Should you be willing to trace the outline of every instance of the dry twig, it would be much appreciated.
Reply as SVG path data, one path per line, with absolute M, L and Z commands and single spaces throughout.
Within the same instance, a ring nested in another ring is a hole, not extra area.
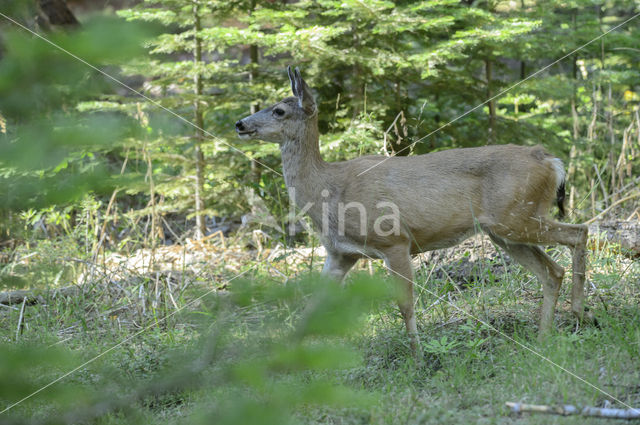
M 589 417 L 599 417 L 621 419 L 640 419 L 640 409 L 633 409 L 599 408 L 587 406 L 581 409 L 572 405 L 558 405 L 554 406 L 542 405 L 536 405 L 512 402 L 506 402 L 506 406 L 514 413 L 531 412 L 554 414 L 566 416 L 571 415 L 579 415 Z

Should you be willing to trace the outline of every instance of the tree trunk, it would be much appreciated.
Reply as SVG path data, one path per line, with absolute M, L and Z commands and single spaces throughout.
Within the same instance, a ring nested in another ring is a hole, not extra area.
M 577 111 L 577 55 L 573 55 L 572 60 L 572 87 L 571 110 L 573 126 L 572 137 L 572 145 L 570 150 L 568 171 L 567 174 L 567 180 L 572 181 L 575 175 L 576 167 L 576 158 L 578 154 L 578 150 L 577 145 L 579 137 L 579 117 Z M 572 184 L 570 187 L 569 202 L 569 212 L 573 211 L 575 207 L 575 201 L 576 193 L 575 189 L 576 185 Z M 577 11 L 573 10 L 572 19 L 574 33 L 577 29 L 576 18 Z
M 204 214 L 204 202 L 203 198 L 204 186 L 204 156 L 201 148 L 201 144 L 204 140 L 203 121 L 203 114 L 200 103 L 200 99 L 203 90 L 202 77 L 201 73 L 199 69 L 202 61 L 202 42 L 200 38 L 201 25 L 199 11 L 199 3 L 195 2 L 193 7 L 194 21 L 194 64 L 196 68 L 194 75 L 194 91 L 195 95 L 194 106 L 194 119 L 196 127 L 195 136 L 195 164 L 196 168 L 195 185 L 196 240 L 202 238 L 206 233 L 206 226 Z
M 257 70 L 257 66 L 259 62 L 259 51 L 257 45 L 252 44 L 249 47 L 250 62 L 251 66 L 249 76 L 249 84 L 252 85 L 256 82 L 258 72 Z M 259 162 L 252 158 L 250 166 L 251 166 L 250 175 L 251 181 L 257 188 L 259 185 L 262 171 Z M 252 115 L 260 110 L 260 104 L 256 102 L 251 104 L 250 108 L 250 112 Z M 249 16 L 252 15 L 256 7 L 256 0 L 251 1 Z M 256 207 L 252 203 L 251 208 L 251 214 L 257 214 Z
M 254 45 L 250 45 L 250 61 L 253 66 L 251 69 L 249 76 L 250 84 L 254 84 L 257 77 L 257 70 L 255 66 L 258 64 L 259 57 L 258 46 Z M 254 184 L 258 185 L 261 179 L 261 173 L 262 171 L 259 164 L 256 160 L 251 160 L 251 179 Z M 256 102 L 256 103 L 251 104 L 250 111 L 251 114 L 254 114 L 260 110 L 260 104 Z
M 596 142 L 596 128 L 598 113 L 598 93 L 599 89 L 594 83 L 593 87 L 592 100 L 592 115 L 590 123 L 587 130 L 587 137 L 589 141 L 587 145 L 587 154 L 591 155 L 592 151 L 592 147 Z M 595 185 L 595 181 L 592 176 L 590 179 L 590 186 L 591 208 L 591 213 L 594 217 L 596 214 L 596 210 L 595 206 L 596 198 L 595 200 L 596 193 L 594 189 Z
M 491 100 L 488 101 L 489 114 L 488 135 L 488 144 L 494 143 L 495 135 L 495 124 L 496 118 L 495 101 L 491 98 L 493 97 L 492 84 L 492 61 L 489 59 L 485 59 L 485 69 L 487 84 L 487 98 Z
M 45 27 L 49 25 L 54 26 L 72 28 L 79 26 L 79 23 L 74 15 L 64 0 L 38 0 L 37 4 L 40 12 L 37 17 L 38 23 L 41 27 Z
M 611 175 L 611 180 L 609 192 L 611 194 L 610 201 L 614 202 L 619 198 L 616 190 L 617 186 L 616 175 L 616 167 L 615 148 L 616 142 L 614 126 L 614 117 L 612 93 L 612 85 L 609 81 L 607 100 L 608 99 L 607 105 L 608 109 L 607 118 L 607 125 L 610 142 L 610 147 L 608 157 L 608 168 Z

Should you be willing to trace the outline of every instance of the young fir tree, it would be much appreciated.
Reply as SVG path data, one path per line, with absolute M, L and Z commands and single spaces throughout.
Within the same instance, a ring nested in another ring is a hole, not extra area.
M 520 46 L 523 66 L 521 78 L 525 78 L 559 59 L 563 59 L 516 88 L 500 101 L 504 118 L 516 120 L 520 128 L 540 130 L 539 138 L 532 133 L 528 138 L 544 144 L 567 158 L 569 184 L 569 210 L 576 209 L 595 214 L 596 198 L 601 198 L 603 208 L 615 201 L 615 192 L 620 190 L 637 174 L 639 165 L 630 141 L 631 135 L 640 131 L 640 123 L 635 116 L 638 105 L 637 88 L 638 72 L 633 47 L 640 40 L 640 34 L 633 22 L 605 35 L 605 33 L 633 16 L 635 12 L 622 2 L 604 2 L 598 5 L 581 1 L 568 2 L 546 1 L 522 4 L 522 13 L 541 22 L 540 28 L 526 37 L 525 43 Z M 568 53 L 579 48 L 574 54 L 566 57 Z M 607 188 L 598 193 L 598 186 Z M 611 200 L 606 193 L 614 193 Z
M 353 154 L 383 150 L 381 141 L 392 131 L 395 145 L 389 143 L 388 150 L 409 154 L 408 144 L 483 101 L 493 89 L 478 83 L 478 60 L 483 66 L 487 59 L 497 57 L 537 25 L 535 21 L 453 1 L 406 1 L 400 2 L 376 1 L 371 2 L 318 0 L 301 2 L 290 5 L 291 12 L 280 16 L 280 42 L 270 49 L 275 53 L 292 54 L 295 61 L 305 64 L 305 74 L 318 91 L 321 103 L 321 127 L 331 136 L 325 136 L 330 146 Z M 486 138 L 477 140 L 477 130 L 469 126 L 462 134 L 452 128 L 444 130 L 439 143 L 418 145 L 418 152 L 459 145 L 466 146 L 486 143 Z M 339 145 L 339 139 L 349 143 Z
M 277 147 L 258 143 L 239 145 L 234 130 L 235 121 L 284 94 L 285 76 L 280 68 L 276 73 L 274 62 L 260 63 L 260 50 L 271 41 L 265 31 L 273 32 L 272 28 L 263 29 L 252 24 L 252 12 L 265 9 L 253 1 L 226 2 L 222 1 L 159 0 L 144 2 L 119 14 L 130 20 L 158 22 L 163 26 L 163 33 L 147 43 L 148 55 L 122 68 L 123 74 L 143 77 L 142 91 L 157 104 L 145 103 L 139 98 L 129 95 L 96 103 L 96 107 L 117 109 L 139 117 L 141 112 L 152 123 L 171 121 L 179 127 L 170 133 L 151 124 L 145 138 L 129 141 L 130 146 L 142 147 L 151 159 L 150 165 L 153 169 L 154 190 L 165 200 L 159 211 L 192 211 L 196 219 L 196 237 L 205 234 L 204 214 L 221 215 L 237 214 L 237 207 L 246 205 L 242 188 L 248 184 L 262 190 L 280 190 L 279 184 L 265 189 L 277 174 L 272 172 L 279 162 L 273 155 Z M 274 12 L 281 6 L 266 3 Z

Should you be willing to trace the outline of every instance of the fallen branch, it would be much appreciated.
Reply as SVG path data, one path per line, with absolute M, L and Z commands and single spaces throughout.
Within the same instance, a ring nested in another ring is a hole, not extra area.
M 558 405 L 554 406 L 542 405 L 536 405 L 512 402 L 506 402 L 506 406 L 510 408 L 513 413 L 530 412 L 553 414 L 566 416 L 571 415 L 579 415 L 589 417 L 599 417 L 621 419 L 640 419 L 640 409 L 623 409 L 607 408 L 585 407 L 581 409 L 572 405 Z
M 27 305 L 42 304 L 45 302 L 45 298 L 39 294 L 44 292 L 41 290 L 16 290 L 14 291 L 0 292 L 0 304 L 9 305 L 25 304 Z M 78 290 L 78 286 L 70 286 L 66 287 L 52 289 L 48 291 L 53 294 L 66 296 L 75 294 Z
M 610 206 L 589 220 L 583 223 L 588 225 L 589 224 L 593 223 L 598 220 L 604 215 L 614 208 L 620 204 L 632 199 L 639 197 L 640 197 L 640 192 L 636 192 L 619 200 L 610 205 Z
M 0 295 L 0 304 L 8 305 L 21 304 L 25 303 L 28 305 L 36 304 L 45 300 L 40 296 L 34 295 L 32 291 L 24 290 L 15 290 L 17 291 L 1 292 Z

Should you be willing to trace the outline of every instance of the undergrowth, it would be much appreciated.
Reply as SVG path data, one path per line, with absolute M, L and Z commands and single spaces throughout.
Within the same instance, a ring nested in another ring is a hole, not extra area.
M 59 255 L 43 244 L 29 261 L 14 265 L 24 279 L 47 279 L 48 290 L 40 290 L 35 304 L 0 306 L 0 377 L 0 410 L 16 404 L 0 416 L 0 423 L 40 423 L 161 424 L 172 423 L 271 424 L 299 423 L 320 424 L 601 423 L 603 419 L 529 414 L 514 416 L 504 407 L 507 400 L 534 404 L 621 407 L 640 405 L 640 323 L 638 316 L 640 265 L 602 244 L 590 253 L 587 304 L 596 321 L 579 325 L 570 314 L 568 277 L 558 302 L 555 333 L 539 341 L 537 324 L 542 295 L 538 282 L 502 254 L 474 264 L 475 272 L 463 282 L 455 275 L 456 265 L 417 263 L 416 307 L 423 357 L 414 359 L 382 263 L 364 264 L 350 275 L 345 288 L 316 278 L 322 260 L 315 257 L 311 271 L 305 264 L 295 277 L 284 278 L 279 257 L 266 264 L 263 257 L 243 262 L 240 268 L 230 268 L 228 263 L 148 271 L 100 267 L 77 251 Z M 568 249 L 553 249 L 548 252 L 566 268 L 571 264 Z M 62 274 L 39 275 L 37 271 L 55 263 Z

